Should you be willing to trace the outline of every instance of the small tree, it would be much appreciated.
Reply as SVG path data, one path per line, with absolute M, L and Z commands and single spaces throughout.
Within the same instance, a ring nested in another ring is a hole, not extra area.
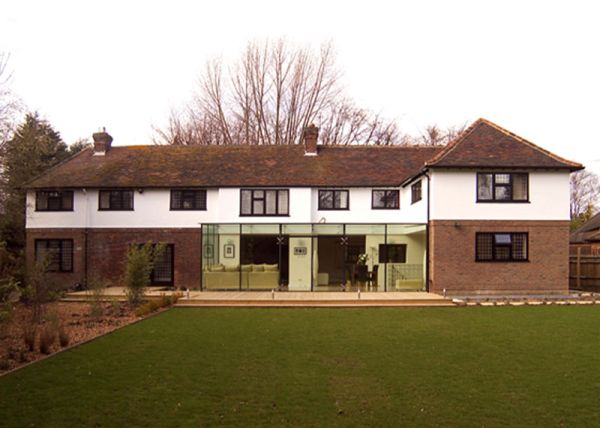
M 145 290 L 150 284 L 150 277 L 156 258 L 161 256 L 165 248 L 163 244 L 156 245 L 151 243 L 147 243 L 142 245 L 131 245 L 127 253 L 125 275 L 125 283 L 127 290 L 127 297 L 130 304 L 135 305 L 140 303 L 144 295 Z
M 48 278 L 47 271 L 50 259 L 48 255 L 44 260 L 36 262 L 32 267 L 27 270 L 26 277 L 26 286 L 24 292 L 25 299 L 32 306 L 32 319 L 33 323 L 40 323 L 45 312 L 45 304 L 57 298 L 56 288 L 56 284 Z

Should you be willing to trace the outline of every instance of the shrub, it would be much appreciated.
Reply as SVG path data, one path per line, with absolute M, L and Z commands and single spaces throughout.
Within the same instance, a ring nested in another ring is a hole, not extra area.
M 33 352 L 35 348 L 35 341 L 37 330 L 37 325 L 33 323 L 25 323 L 23 326 L 22 336 L 27 348 L 30 352 Z
M 57 335 L 56 331 L 50 323 L 47 323 L 42 329 L 40 333 L 40 352 L 44 354 L 50 354 L 52 345 L 55 343 Z
M 106 281 L 98 280 L 100 279 L 92 278 L 88 283 L 88 289 L 90 292 L 90 316 L 95 319 L 100 318 L 103 314 L 103 308 L 102 303 L 103 301 L 104 291 L 108 284 Z
M 1 371 L 5 371 L 9 369 L 10 368 L 10 364 L 8 359 L 6 358 L 0 358 L 0 369 Z
M 61 347 L 65 347 L 69 345 L 70 341 L 70 337 L 63 324 L 59 327 L 58 334 L 59 342 Z
M 111 312 L 113 316 L 121 316 L 121 304 L 117 298 L 113 298 L 110 300 L 111 308 Z
M 0 338 L 6 337 L 7 332 L 7 328 L 12 316 L 13 304 L 19 301 L 21 294 L 20 290 L 18 286 L 18 282 L 11 277 L 11 278 L 0 279 Z
M 126 293 L 129 303 L 133 305 L 138 305 L 142 300 L 146 287 L 150 285 L 150 277 L 153 267 L 154 259 L 164 251 L 164 244 L 155 245 L 151 243 L 147 243 L 143 245 L 131 245 L 128 250 L 126 261 L 125 274 L 125 285 L 127 289 Z
M 135 314 L 137 316 L 141 317 L 145 316 L 149 314 L 153 311 L 152 307 L 150 306 L 150 302 L 144 303 L 146 304 L 141 305 L 136 309 Z
M 24 296 L 26 300 L 32 307 L 32 312 L 33 322 L 39 323 L 43 317 L 45 308 L 45 304 L 56 299 L 61 296 L 59 292 L 60 288 L 58 284 L 50 280 L 46 272 L 50 260 L 49 255 L 41 262 L 36 262 L 27 272 L 26 286 L 24 290 Z

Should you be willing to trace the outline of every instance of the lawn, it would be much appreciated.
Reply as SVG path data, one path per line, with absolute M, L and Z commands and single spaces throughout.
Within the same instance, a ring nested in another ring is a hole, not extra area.
M 216 425 L 245 426 L 597 426 L 600 415 L 600 306 L 546 306 L 542 307 L 447 308 L 397 309 L 175 309 L 0 378 L 0 425 L 22 427 L 212 426 Z

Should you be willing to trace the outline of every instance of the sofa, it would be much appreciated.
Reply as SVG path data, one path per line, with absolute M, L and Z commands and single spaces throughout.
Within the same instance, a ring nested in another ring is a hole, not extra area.
M 244 290 L 274 289 L 279 287 L 279 270 L 277 264 L 272 265 L 268 264 L 246 264 L 231 266 L 225 266 L 221 264 L 207 266 L 204 270 L 203 275 L 203 289 L 208 290 L 239 290 L 241 280 L 241 289 Z

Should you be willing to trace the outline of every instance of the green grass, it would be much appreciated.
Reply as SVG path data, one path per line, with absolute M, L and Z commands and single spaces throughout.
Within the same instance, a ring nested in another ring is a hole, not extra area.
M 0 379 L 0 426 L 68 427 L 199 426 L 506 426 L 598 426 L 600 414 L 600 307 L 538 307 L 377 309 L 175 309 L 29 367 Z

